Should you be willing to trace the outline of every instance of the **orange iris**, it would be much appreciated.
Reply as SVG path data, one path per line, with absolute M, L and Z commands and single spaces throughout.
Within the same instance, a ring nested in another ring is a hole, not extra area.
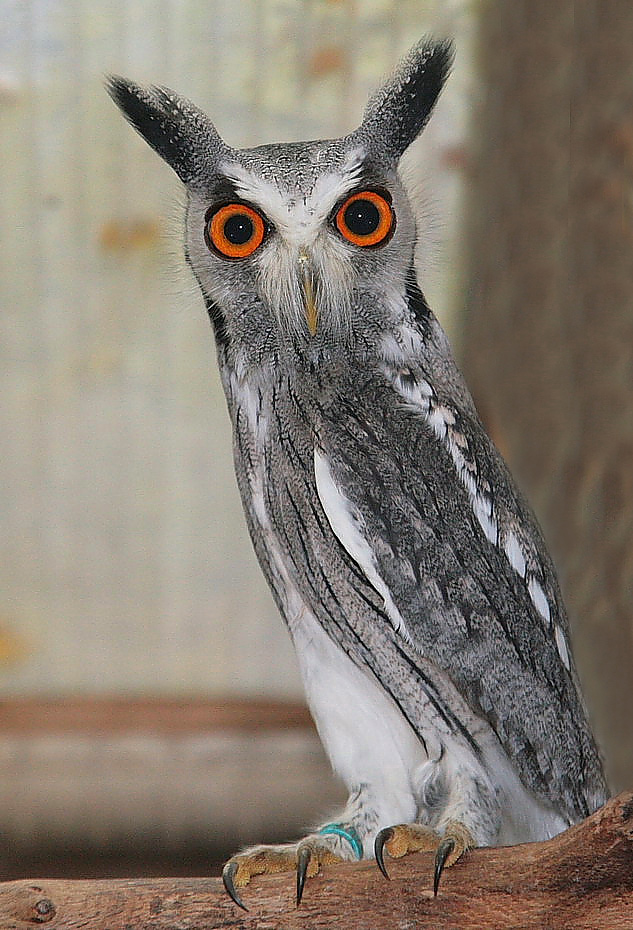
M 335 224 L 340 234 L 346 239 L 356 245 L 362 247 L 377 246 L 387 241 L 392 234 L 395 224 L 395 218 L 391 205 L 385 196 L 375 191 L 367 190 L 354 193 L 344 201 L 336 213 Z
M 266 231 L 264 219 L 257 211 L 243 203 L 231 203 L 221 207 L 214 212 L 207 224 L 205 236 L 208 245 L 225 258 L 238 259 L 245 258 L 253 254 L 263 241 Z

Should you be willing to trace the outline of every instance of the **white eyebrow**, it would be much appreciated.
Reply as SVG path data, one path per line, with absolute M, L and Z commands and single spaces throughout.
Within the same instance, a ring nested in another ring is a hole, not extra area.
M 333 208 L 356 184 L 363 164 L 363 151 L 357 148 L 351 151 L 343 164 L 335 171 L 324 170 L 323 174 L 317 178 L 312 188 L 304 193 L 285 190 L 273 182 L 264 178 L 254 170 L 246 167 L 237 162 L 221 164 L 221 170 L 234 185 L 238 194 L 259 207 L 281 232 L 291 237 L 299 231 L 320 227 Z

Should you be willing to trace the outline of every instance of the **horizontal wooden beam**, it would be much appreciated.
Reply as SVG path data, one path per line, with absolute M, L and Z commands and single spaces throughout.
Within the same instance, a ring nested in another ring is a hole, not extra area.
M 364 930 L 368 928 L 422 930 L 465 930 L 543 928 L 562 930 L 627 930 L 633 923 L 633 792 L 617 796 L 590 818 L 550 841 L 511 847 L 473 850 L 443 876 L 439 897 L 434 898 L 431 889 L 432 857 L 422 853 L 389 863 L 391 881 L 385 881 L 372 861 L 328 867 L 319 876 L 308 881 L 300 909 L 294 906 L 294 879 L 288 874 L 258 877 L 243 892 L 250 911 L 246 913 L 233 905 L 223 891 L 220 880 L 204 878 L 85 881 L 25 880 L 0 884 L 0 926 L 5 930 L 27 930 L 42 923 L 52 930 L 204 930 L 338 930 Z
M 42 861 L 44 854 L 52 859 L 51 866 L 36 871 L 87 878 L 100 874 L 79 854 L 71 872 L 64 873 L 64 863 L 56 864 L 56 850 L 79 850 L 111 856 L 117 849 L 119 875 L 143 875 L 131 861 L 138 853 L 147 859 L 149 849 L 177 863 L 186 849 L 206 849 L 210 856 L 265 838 L 273 842 L 300 836 L 306 826 L 344 803 L 345 792 L 332 774 L 304 704 L 266 700 L 213 700 L 184 697 L 176 699 L 105 698 L 27 699 L 0 701 L 0 833 L 3 849 L 0 865 L 5 879 L 33 874 L 28 862 Z M 185 874 L 172 864 L 163 874 Z
M 302 703 L 258 699 L 254 700 L 212 700 L 200 698 L 156 699 L 109 697 L 98 698 L 75 698 L 43 699 L 24 698 L 0 701 L 0 734 L 85 733 L 122 733 L 131 732 L 182 733 L 212 732 L 221 730 L 244 731 L 281 730 L 314 728 L 308 709 Z

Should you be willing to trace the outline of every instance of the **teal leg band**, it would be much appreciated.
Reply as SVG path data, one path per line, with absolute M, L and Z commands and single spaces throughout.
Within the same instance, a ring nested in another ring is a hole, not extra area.
M 331 823 L 326 825 L 319 830 L 319 834 L 332 834 L 337 835 L 345 839 L 351 846 L 358 860 L 362 859 L 363 853 L 363 847 L 359 837 L 353 827 L 347 827 L 338 823 Z

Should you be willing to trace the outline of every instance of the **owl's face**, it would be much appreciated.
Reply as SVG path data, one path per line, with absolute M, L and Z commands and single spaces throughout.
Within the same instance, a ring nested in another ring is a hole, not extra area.
M 404 313 L 407 276 L 412 273 L 416 230 L 412 211 L 397 171 L 400 157 L 424 127 L 451 67 L 451 43 L 423 40 L 414 47 L 390 81 L 370 99 L 360 127 L 340 140 L 272 145 L 243 150 L 228 147 L 205 114 L 169 90 L 153 87 L 147 90 L 117 77 L 109 81 L 109 92 L 146 141 L 175 169 L 187 188 L 186 256 L 200 285 L 214 323 L 222 358 L 242 367 L 328 353 L 367 355 L 398 313 Z
M 296 145 L 276 145 L 243 151 L 218 163 L 213 178 L 189 191 L 186 231 L 187 255 L 204 293 L 221 309 L 229 333 L 241 342 L 250 342 L 254 333 L 265 334 L 270 345 L 293 352 L 339 346 L 348 351 L 384 328 L 384 315 L 391 296 L 401 292 L 413 259 L 415 224 L 407 196 L 395 170 L 372 163 L 371 154 L 359 144 L 340 140 Z

